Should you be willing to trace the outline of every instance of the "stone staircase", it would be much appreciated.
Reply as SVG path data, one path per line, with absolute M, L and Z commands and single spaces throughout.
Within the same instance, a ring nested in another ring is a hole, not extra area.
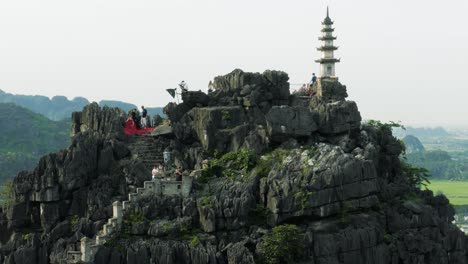
M 167 145 L 165 141 L 157 137 L 155 137 L 149 134 L 145 134 L 141 135 L 135 135 L 133 141 L 130 145 L 130 149 L 132 153 L 132 158 L 141 160 L 144 164 L 149 170 L 161 163 L 162 164 L 164 163 L 163 154 L 164 150 Z
M 181 181 L 162 181 L 161 179 L 157 179 L 154 181 L 146 181 L 143 188 L 137 188 L 137 192 L 128 194 L 128 200 L 121 202 L 116 200 L 113 204 L 113 215 L 93 239 L 84 236 L 77 247 L 81 250 L 69 250 L 65 259 L 59 263 L 92 263 L 95 255 L 100 247 L 102 246 L 115 235 L 115 233 L 121 231 L 123 220 L 123 213 L 132 209 L 133 203 L 139 199 L 144 195 L 153 193 L 159 195 L 179 195 L 183 197 L 186 197 L 190 195 L 192 189 L 193 177 L 189 176 L 183 176 Z
M 144 182 L 144 188 L 137 188 L 135 193 L 128 194 L 128 200 L 122 202 L 118 201 L 113 203 L 113 215 L 94 238 L 83 237 L 80 242 L 69 250 L 65 259 L 60 260 L 59 263 L 92 263 L 98 248 L 102 246 L 110 239 L 121 229 L 123 220 L 123 213 L 131 209 L 132 203 L 138 199 L 143 195 L 150 193 L 155 193 L 159 195 L 179 195 L 186 196 L 190 194 L 192 186 L 193 177 L 184 176 L 182 182 L 172 181 L 165 181 L 163 182 L 159 179 L 155 181 L 150 181 Z M 141 160 L 150 171 L 153 166 L 164 162 L 163 157 L 163 152 L 167 145 L 166 141 L 157 137 L 150 136 L 150 134 L 134 135 L 133 141 L 129 146 L 132 154 L 132 158 Z
M 113 215 L 97 234 L 93 239 L 86 237 L 81 238 L 81 240 L 78 246 L 79 250 L 72 250 L 67 252 L 66 258 L 59 262 L 61 263 L 92 263 L 95 255 L 99 247 L 105 244 L 105 242 L 112 238 L 113 234 L 117 231 L 119 231 L 122 225 L 123 215 L 123 210 L 122 203 L 116 200 L 113 204 Z

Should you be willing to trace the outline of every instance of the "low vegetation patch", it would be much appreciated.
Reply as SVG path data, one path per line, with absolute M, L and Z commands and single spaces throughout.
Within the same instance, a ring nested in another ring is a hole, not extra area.
M 305 210 L 309 205 L 309 200 L 310 198 L 313 194 L 313 192 L 304 188 L 294 194 L 295 201 L 296 205 L 300 206 L 302 210 Z
M 76 230 L 76 229 L 78 226 L 79 221 L 80 217 L 79 219 L 78 215 L 73 215 L 70 220 L 70 226 L 71 230 Z
M 260 245 L 259 250 L 260 256 L 263 261 L 268 264 L 289 263 L 294 263 L 302 254 L 304 245 L 302 232 L 297 226 L 293 225 L 281 225 L 273 228 L 271 232 L 264 236 L 263 243 Z
M 429 178 L 430 176 L 429 172 L 427 169 L 423 168 L 414 167 L 407 162 L 406 159 L 402 159 L 401 162 L 402 170 L 403 174 L 407 177 L 408 180 L 411 185 L 419 187 L 423 186 L 425 187 L 430 184 Z
M 249 150 L 242 149 L 237 151 L 229 152 L 219 157 L 219 151 L 214 153 L 215 158 L 211 159 L 208 164 L 208 167 L 204 168 L 199 179 L 200 183 L 205 183 L 214 178 L 221 177 L 227 177 L 232 179 L 236 179 L 240 175 L 246 175 L 256 164 L 256 158 L 253 152 Z
M 251 210 L 249 214 L 249 220 L 252 225 L 263 226 L 267 226 L 268 224 L 268 219 L 272 214 L 271 210 L 264 206 L 260 204 L 257 204 L 255 209 Z
M 209 208 L 213 208 L 215 204 L 214 201 L 213 197 L 208 195 L 206 196 L 202 196 L 199 201 L 200 202 L 200 206 Z
M 11 180 L 7 180 L 4 185 L 0 187 L 0 200 L 2 203 L 3 208 L 4 208 L 8 207 L 11 203 L 13 199 L 13 184 Z

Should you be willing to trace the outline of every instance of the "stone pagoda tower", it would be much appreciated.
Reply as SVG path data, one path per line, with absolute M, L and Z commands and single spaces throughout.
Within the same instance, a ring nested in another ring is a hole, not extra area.
M 318 77 L 325 78 L 335 78 L 337 79 L 335 71 L 335 64 L 341 60 L 334 57 L 334 51 L 338 49 L 333 43 L 336 38 L 337 37 L 333 36 L 334 28 L 332 28 L 333 22 L 329 16 L 329 10 L 327 6 L 327 15 L 322 23 L 323 27 L 322 32 L 322 36 L 318 39 L 322 41 L 322 47 L 317 48 L 321 53 L 321 58 L 315 61 L 321 65 L 320 70 L 320 76 Z

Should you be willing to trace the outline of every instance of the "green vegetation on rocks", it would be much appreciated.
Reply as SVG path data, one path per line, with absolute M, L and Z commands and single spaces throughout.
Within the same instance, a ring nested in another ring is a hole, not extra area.
M 297 226 L 293 225 L 281 225 L 273 228 L 271 232 L 265 235 L 263 242 L 260 246 L 259 250 L 260 254 L 264 261 L 268 264 L 287 263 L 291 263 L 299 257 L 303 251 L 303 237 L 302 232 Z
M 256 158 L 253 152 L 249 150 L 242 149 L 238 151 L 229 152 L 218 158 L 215 157 L 220 154 L 216 153 L 214 158 L 210 160 L 207 168 L 203 169 L 201 176 L 199 180 L 202 183 L 207 183 L 210 179 L 218 177 L 226 177 L 234 179 L 239 175 L 244 175 L 253 168 L 256 164 Z
M 5 182 L 3 186 L 0 186 L 0 199 L 1 205 L 5 208 L 12 202 L 13 196 L 13 185 L 11 180 L 9 180 Z

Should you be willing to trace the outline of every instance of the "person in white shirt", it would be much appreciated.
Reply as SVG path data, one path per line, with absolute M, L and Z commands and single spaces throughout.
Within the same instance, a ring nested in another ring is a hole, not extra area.
M 182 91 L 182 92 L 186 92 L 188 91 L 188 87 L 187 83 L 183 80 L 179 85 Z
M 152 174 L 152 180 L 154 181 L 156 177 L 159 173 L 159 170 L 155 167 L 153 167 Z

